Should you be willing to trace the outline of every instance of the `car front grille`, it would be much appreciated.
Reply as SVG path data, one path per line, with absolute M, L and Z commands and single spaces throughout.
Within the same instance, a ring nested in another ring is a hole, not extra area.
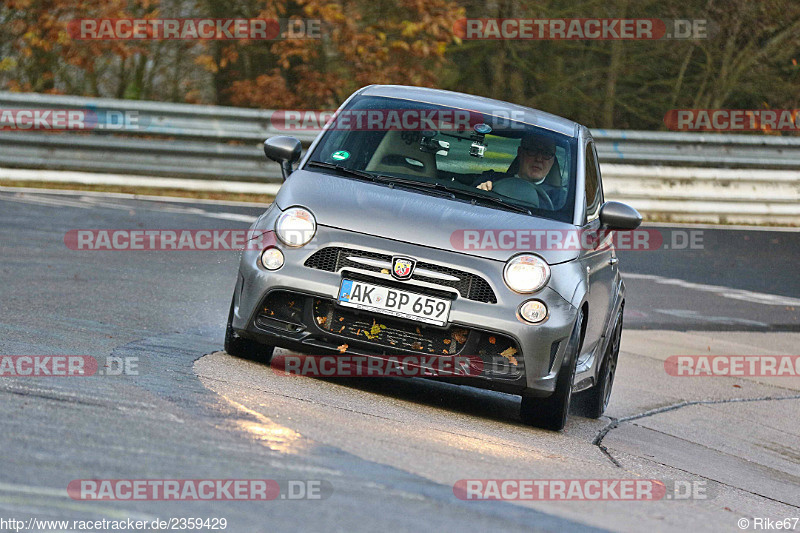
M 355 340 L 383 346 L 389 349 L 406 350 L 424 353 L 451 355 L 458 354 L 466 342 L 468 334 L 466 329 L 453 327 L 446 330 L 390 319 L 381 315 L 354 311 L 334 305 L 330 300 L 316 299 L 314 305 L 314 316 L 320 328 L 328 332 Z
M 463 271 L 430 263 L 418 262 L 411 280 L 420 281 L 452 288 L 456 290 L 461 296 L 467 299 L 485 303 L 497 303 L 496 295 L 486 280 L 478 275 Z M 332 272 L 337 272 L 343 268 L 356 268 L 376 272 L 380 272 L 386 269 L 376 263 L 383 263 L 390 266 L 392 259 L 391 255 L 340 247 L 326 247 L 316 252 L 303 263 L 307 267 Z M 374 262 L 372 264 L 350 260 L 351 257 Z M 419 274 L 417 270 L 428 270 L 432 275 Z M 434 275 L 441 274 L 441 278 Z
M 433 356 L 448 356 L 477 357 L 482 361 L 482 376 L 504 379 L 517 379 L 524 374 L 524 362 L 519 351 L 519 344 L 510 336 L 456 325 L 445 328 L 434 327 L 424 324 L 340 306 L 333 299 L 321 298 L 285 290 L 276 290 L 269 293 L 258 308 L 254 322 L 256 327 L 264 331 L 285 334 L 297 339 L 308 338 L 326 342 L 339 347 L 338 354 L 344 346 L 356 349 L 358 353 L 368 353 L 378 355 L 398 355 L 402 353 L 415 353 Z
M 396 354 L 400 351 L 408 351 L 422 354 L 479 357 L 483 362 L 484 375 L 508 378 L 515 378 L 521 375 L 524 367 L 518 344 L 509 336 L 453 325 L 446 329 L 427 326 L 380 315 L 338 306 L 332 300 L 315 298 L 313 305 L 313 315 L 317 326 L 323 331 L 368 347 L 374 351 L 381 351 L 385 354 Z
M 305 329 L 304 318 L 304 308 L 306 297 L 302 295 L 282 290 L 277 290 L 270 293 L 264 300 L 258 310 L 256 321 L 257 325 L 284 330 L 291 332 L 297 332 Z

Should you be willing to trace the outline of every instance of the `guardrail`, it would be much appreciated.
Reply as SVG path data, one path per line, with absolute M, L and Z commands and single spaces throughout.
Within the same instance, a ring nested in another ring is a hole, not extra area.
M 313 130 L 287 132 L 277 126 L 272 117 L 276 111 L 238 108 L 36 94 L 0 92 L 0 109 L 88 109 L 107 116 L 113 114 L 135 116 L 136 126 L 77 133 L 0 132 L 0 166 L 192 178 L 279 182 L 279 166 L 266 162 L 260 144 L 267 137 L 284 134 L 295 136 L 307 146 L 318 133 Z M 607 130 L 593 130 L 609 197 L 628 201 L 645 212 L 656 213 L 666 218 L 701 218 L 704 214 L 725 222 L 743 215 L 747 221 L 800 223 L 800 137 Z

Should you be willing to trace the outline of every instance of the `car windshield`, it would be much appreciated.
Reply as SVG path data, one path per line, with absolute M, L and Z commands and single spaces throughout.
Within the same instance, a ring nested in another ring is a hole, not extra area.
M 572 223 L 575 193 L 576 139 L 515 120 L 509 111 L 499 110 L 494 115 L 393 98 L 364 96 L 355 98 L 333 118 L 332 123 L 312 153 L 307 164 L 323 171 L 347 173 L 360 179 L 383 178 L 429 191 L 443 190 L 455 199 L 465 200 L 500 209 L 512 208 L 541 217 Z

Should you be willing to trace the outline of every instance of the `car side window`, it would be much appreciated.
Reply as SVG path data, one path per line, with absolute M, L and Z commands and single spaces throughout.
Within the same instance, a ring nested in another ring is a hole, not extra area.
M 585 190 L 586 212 L 586 222 L 590 222 L 597 218 L 600 205 L 602 204 L 603 200 L 602 188 L 600 183 L 599 168 L 597 162 L 594 144 L 590 142 L 586 146 L 585 171 Z

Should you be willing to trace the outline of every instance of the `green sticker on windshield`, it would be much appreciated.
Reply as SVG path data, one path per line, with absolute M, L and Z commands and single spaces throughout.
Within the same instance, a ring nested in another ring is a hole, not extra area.
M 340 161 L 348 159 L 350 157 L 350 153 L 346 151 L 342 150 L 341 151 L 337 151 L 332 154 L 331 158 L 335 160 Z

